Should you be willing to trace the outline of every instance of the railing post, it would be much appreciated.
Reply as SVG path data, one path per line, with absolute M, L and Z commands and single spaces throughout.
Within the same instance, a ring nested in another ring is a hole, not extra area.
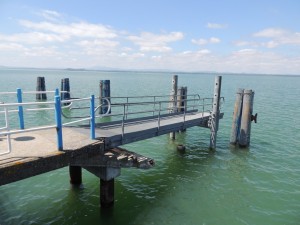
M 219 110 L 220 102 L 221 85 L 222 77 L 220 76 L 216 76 L 215 79 L 214 91 L 213 104 L 211 116 L 211 122 L 210 127 L 211 131 L 210 140 L 210 148 L 215 150 L 216 146 L 217 133 L 219 125 L 219 120 L 220 108 Z
M 63 150 L 63 146 L 62 129 L 61 111 L 61 103 L 60 96 L 55 96 L 55 118 L 56 122 L 57 140 L 57 147 L 59 151 Z
M 8 110 L 6 106 L 4 109 L 5 115 L 6 129 L 9 133 L 10 128 L 8 114 Z M 7 134 L 7 139 L 8 149 L 8 153 L 12 152 L 11 151 L 12 146 L 11 145 L 11 141 L 10 134 Z
M 20 129 L 24 129 L 25 125 L 24 127 L 24 122 L 23 107 L 24 106 L 20 105 L 18 107 L 19 121 Z M 22 90 L 19 88 L 17 88 L 17 99 L 18 103 L 22 103 Z
M 55 96 L 59 96 L 60 93 L 58 88 L 56 88 L 55 91 Z
M 94 95 L 91 95 L 90 106 L 90 132 L 91 139 L 95 139 L 95 112 L 94 110 L 95 106 L 94 99 Z

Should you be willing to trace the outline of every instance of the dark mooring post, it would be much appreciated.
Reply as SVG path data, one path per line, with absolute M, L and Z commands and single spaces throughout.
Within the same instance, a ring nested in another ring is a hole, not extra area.
M 69 166 L 70 183 L 73 185 L 78 186 L 80 186 L 82 183 L 82 167 L 80 166 Z
M 235 145 L 238 141 L 240 131 L 241 119 L 242 106 L 243 102 L 243 97 L 244 89 L 239 88 L 236 94 L 235 107 L 234 105 L 233 119 L 231 135 L 230 140 L 230 144 Z
M 99 110 L 99 114 L 106 114 L 108 110 L 108 104 L 107 100 L 111 101 L 110 96 L 110 80 L 100 80 L 100 93 L 99 98 L 100 96 L 100 101 L 99 103 L 101 106 Z M 111 113 L 111 111 L 110 109 L 108 113 Z
M 241 123 L 239 141 L 239 146 L 242 147 L 248 147 L 250 143 L 251 126 L 252 114 L 253 110 L 253 106 L 254 92 L 251 90 L 244 90 L 243 98 L 243 102 L 241 119 Z M 256 122 L 256 117 L 255 120 Z
M 171 105 L 170 113 L 178 112 L 177 111 L 177 96 L 178 80 L 178 75 L 173 75 L 172 82 L 172 90 L 170 100 L 170 107 Z M 170 138 L 173 139 L 175 139 L 175 132 L 171 132 L 170 134 Z
M 214 91 L 213 104 L 211 117 L 210 126 L 211 131 L 210 140 L 210 147 L 211 149 L 215 149 L 216 147 L 217 133 L 219 125 L 220 104 L 220 100 L 221 86 L 222 77 L 220 76 L 216 76 L 215 78 Z
M 101 179 L 100 180 L 100 203 L 101 207 L 106 208 L 112 207 L 114 204 L 114 179 L 107 180 Z
M 37 77 L 37 81 L 36 90 L 37 92 L 46 91 L 45 78 L 46 77 Z M 36 100 L 46 100 L 47 98 L 47 97 L 46 93 L 37 93 L 36 96 Z
M 70 98 L 70 85 L 69 78 L 63 78 L 61 81 L 61 98 L 62 102 L 64 100 L 69 100 Z M 68 105 L 70 103 L 64 103 L 64 105 Z

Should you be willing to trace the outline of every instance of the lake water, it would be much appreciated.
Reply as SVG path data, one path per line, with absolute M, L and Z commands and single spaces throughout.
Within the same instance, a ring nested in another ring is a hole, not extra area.
M 165 135 L 123 146 L 127 149 L 154 158 L 156 163 L 155 167 L 149 170 L 122 169 L 121 176 L 115 179 L 115 205 L 113 209 L 104 210 L 99 207 L 99 179 L 83 169 L 83 189 L 73 189 L 69 183 L 68 167 L 0 187 L 0 225 L 15 224 L 92 224 L 133 224 L 140 225 L 161 224 L 239 225 L 243 224 L 254 225 L 300 225 L 300 76 L 224 75 L 222 77 L 222 95 L 226 98 L 223 106 L 224 118 L 220 122 L 216 151 L 208 150 L 210 133 L 209 129 L 194 127 L 178 135 L 176 141 L 172 141 Z M 99 79 L 111 79 L 111 96 L 158 95 L 170 94 L 172 73 L 79 71 L 0 69 L 0 92 L 13 91 L 18 87 L 24 90 L 36 90 L 36 76 L 45 76 L 47 90 L 53 90 L 60 85 L 60 79 L 70 77 L 71 91 L 74 97 L 87 97 L 92 93 L 99 95 Z M 246 88 L 255 90 L 254 105 L 254 113 L 258 113 L 258 124 L 252 123 L 251 144 L 248 149 L 233 148 L 229 146 L 233 110 L 235 98 L 235 93 L 238 88 Z M 188 94 L 197 93 L 204 97 L 213 97 L 214 74 L 179 73 L 179 86 L 188 86 Z M 176 149 L 177 144 L 184 144 L 187 152 L 180 154 Z M 34 99 L 34 96 L 23 97 Z

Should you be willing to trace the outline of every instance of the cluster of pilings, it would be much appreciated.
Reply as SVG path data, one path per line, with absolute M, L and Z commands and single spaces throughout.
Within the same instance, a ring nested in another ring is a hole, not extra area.
M 220 111 L 221 85 L 222 81 L 222 77 L 220 76 L 215 76 L 214 90 L 213 105 L 211 114 L 211 118 L 209 122 L 209 126 L 211 131 L 210 140 L 210 148 L 215 150 L 216 146 L 217 136 L 217 132 L 219 128 Z M 171 113 L 180 112 L 185 112 L 187 107 L 187 87 L 178 87 L 178 77 L 177 75 L 173 75 L 172 82 L 172 88 L 170 98 L 170 108 L 169 112 Z M 172 132 L 171 131 L 170 136 L 171 139 L 175 139 L 176 135 L 176 132 Z
M 257 122 L 257 114 L 253 115 L 252 116 L 253 111 L 254 91 L 250 90 L 246 90 L 239 88 L 236 94 L 236 99 L 234 108 L 232 128 L 230 140 L 230 144 L 233 145 L 237 145 L 240 147 L 248 147 L 250 143 L 251 129 L 251 121 Z
M 47 100 L 46 86 L 45 77 L 37 77 L 36 90 L 36 100 Z M 69 100 L 70 98 L 70 85 L 69 78 L 64 78 L 62 79 L 61 80 L 61 100 Z

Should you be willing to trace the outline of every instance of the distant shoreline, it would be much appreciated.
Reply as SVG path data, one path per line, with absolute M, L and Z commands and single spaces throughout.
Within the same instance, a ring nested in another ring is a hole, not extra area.
M 147 70 L 123 69 L 105 68 L 101 69 L 101 68 L 97 69 L 78 68 L 45 68 L 23 67 L 16 67 L 0 66 L 0 70 L 30 70 L 41 71 L 45 70 L 56 71 L 60 71 L 81 72 L 97 71 L 102 72 L 122 72 L 143 73 L 168 73 L 177 74 L 175 73 L 182 74 L 195 74 L 216 75 L 232 75 L 241 76 L 239 75 L 248 76 L 278 76 L 295 77 L 299 77 L 300 75 L 300 74 L 278 74 L 248 73 L 226 72 L 203 71 L 183 71 L 161 70 Z

